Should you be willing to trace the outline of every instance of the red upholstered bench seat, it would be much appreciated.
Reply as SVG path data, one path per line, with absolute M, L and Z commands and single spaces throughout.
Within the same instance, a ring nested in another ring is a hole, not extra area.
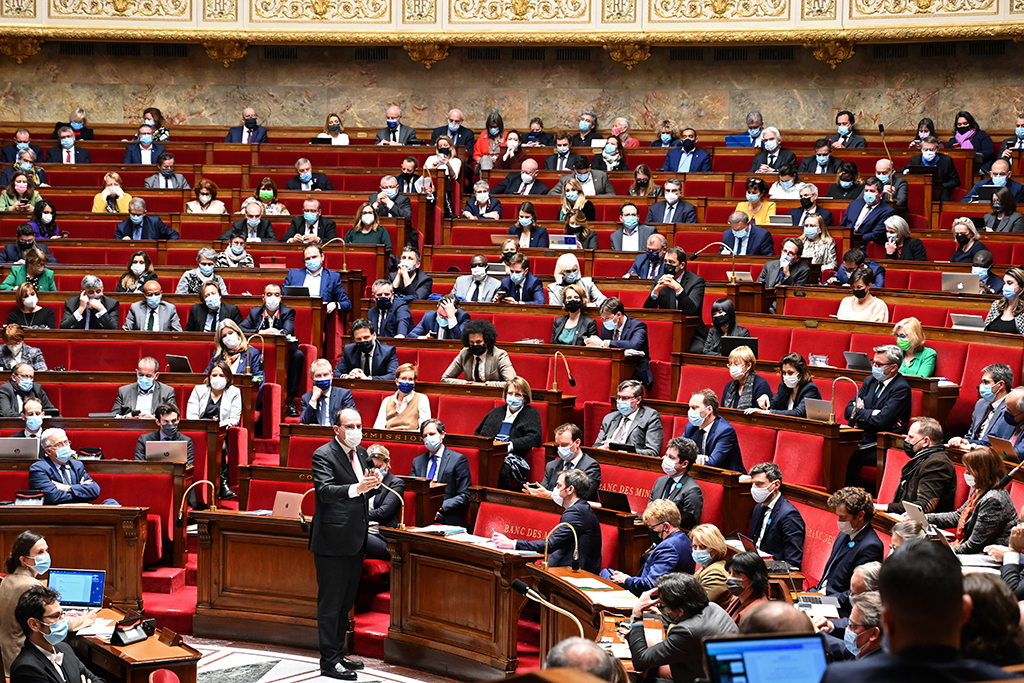
M 94 472 L 89 473 L 100 487 L 100 495 L 97 502 L 111 498 L 124 506 L 150 508 L 147 517 L 147 540 L 143 560 L 145 564 L 154 564 L 163 557 L 163 543 L 173 544 L 174 525 L 177 512 L 174 508 L 173 494 L 174 481 L 171 475 L 156 475 Z
M 29 490 L 29 476 L 27 471 L 0 471 L 0 501 L 9 502 L 14 502 L 16 495 L 16 491 Z
M 629 501 L 631 510 L 639 516 L 646 509 L 653 485 L 662 473 L 608 464 L 601 464 L 601 490 L 624 493 Z
M 801 567 L 803 573 L 806 578 L 806 586 L 811 587 L 816 586 L 820 581 L 837 534 L 836 517 L 834 513 L 828 510 L 821 509 L 796 501 L 791 501 L 797 508 L 804 520 L 806 528 L 803 559 Z

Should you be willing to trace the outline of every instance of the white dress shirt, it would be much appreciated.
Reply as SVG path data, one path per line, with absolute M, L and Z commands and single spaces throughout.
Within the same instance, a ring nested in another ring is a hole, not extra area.
M 639 225 L 631 233 L 627 232 L 625 228 L 623 228 L 621 246 L 623 251 L 636 252 L 640 251 L 639 236 Z
M 309 291 L 311 297 L 321 297 L 321 287 L 323 268 L 322 268 L 315 273 L 310 273 L 307 269 L 303 284 Z

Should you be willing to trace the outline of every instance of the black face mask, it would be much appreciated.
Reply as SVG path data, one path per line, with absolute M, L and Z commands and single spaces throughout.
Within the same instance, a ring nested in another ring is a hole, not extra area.
M 30 242 L 26 242 L 18 241 L 18 247 L 19 251 L 25 251 L 34 247 L 35 243 L 34 241 Z
M 382 310 L 386 311 L 391 309 L 393 303 L 393 299 L 382 297 L 376 298 L 377 307 Z
M 813 199 L 809 197 L 801 197 L 800 200 L 801 207 L 806 210 L 813 206 Z
M 480 356 L 484 354 L 487 350 L 486 345 L 477 345 L 475 346 L 470 346 L 468 347 L 471 354 L 475 356 Z
M 677 268 L 675 264 L 665 263 L 663 266 L 663 273 L 667 275 L 676 275 L 677 271 Z
M 967 245 L 971 238 L 970 234 L 956 234 L 955 237 L 957 243 L 962 246 Z
M 358 350 L 363 353 L 368 353 L 372 350 L 373 346 L 373 341 L 360 341 L 355 343 Z
M 245 127 L 250 130 L 255 130 L 258 126 L 257 120 L 254 118 L 245 118 L 244 123 Z
M 503 251 L 502 256 L 502 260 L 505 264 L 509 263 L 513 255 L 518 252 L 510 251 Z
M 577 299 L 565 301 L 564 306 L 565 310 L 571 313 L 574 313 L 582 309 L 582 301 Z
M 726 315 L 716 315 L 712 317 L 714 326 L 721 328 L 727 326 L 728 316 Z
M 411 182 L 415 177 L 415 173 L 408 173 L 404 172 L 400 174 L 401 180 L 405 182 Z
M 866 288 L 865 290 L 852 290 L 853 295 L 858 299 L 862 299 L 866 297 L 867 293 L 867 292 Z
M 450 155 L 450 148 L 444 147 L 446 148 L 437 148 L 437 155 L 440 156 L 446 157 Z
M 571 234 L 577 234 L 582 231 L 582 226 L 576 225 L 566 225 L 566 231 Z
M 638 178 L 635 180 L 637 187 L 645 188 L 649 186 L 650 180 L 649 178 Z
M 1002 207 L 1001 203 L 997 202 L 992 202 L 991 206 L 992 210 L 994 213 L 998 213 L 1002 211 Z
M 330 124 L 328 128 L 328 130 L 332 133 L 340 133 L 341 129 L 341 128 L 340 124 Z
M 961 134 L 965 134 L 972 129 L 970 127 L 969 125 L 966 126 L 957 126 L 956 131 Z
M 692 152 L 695 148 L 695 141 L 691 139 L 683 139 L 681 145 L 683 150 L 688 153 Z

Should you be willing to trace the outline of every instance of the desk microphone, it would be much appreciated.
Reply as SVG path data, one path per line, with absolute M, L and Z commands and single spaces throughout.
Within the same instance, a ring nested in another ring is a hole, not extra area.
M 566 358 L 560 351 L 556 351 L 554 355 L 556 365 L 558 356 L 561 356 L 565 367 L 569 382 L 570 387 L 576 387 L 577 383 L 573 377 Z M 557 379 L 552 382 L 552 391 L 558 391 Z M 556 376 L 557 378 L 557 371 Z
M 563 615 L 571 619 L 577 627 L 581 638 L 585 638 L 584 630 L 582 624 L 577 617 L 570 612 L 555 605 L 549 602 L 520 579 L 514 579 L 511 584 L 511 588 L 527 598 Z
M 1024 466 L 1024 462 L 1023 462 L 1011 470 L 1000 480 L 996 486 L 996 488 L 1004 488 L 1010 484 L 1012 480 L 1014 475 Z
M 726 253 L 731 254 L 731 272 L 729 275 L 729 282 L 733 282 L 735 278 L 736 266 L 736 253 L 735 249 L 730 247 L 723 242 L 716 241 L 710 243 L 693 254 L 688 260 L 692 261 L 696 260 L 698 256 L 713 246 L 720 246 L 726 250 Z
M 884 125 L 880 123 L 878 126 L 878 130 L 881 136 L 882 141 L 887 154 L 887 157 L 892 165 L 892 161 L 891 154 L 888 149 L 885 137 L 885 132 Z

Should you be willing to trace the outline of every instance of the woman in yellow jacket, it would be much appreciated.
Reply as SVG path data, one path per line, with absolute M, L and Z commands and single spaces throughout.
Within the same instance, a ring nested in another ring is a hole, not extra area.
M 766 183 L 760 178 L 752 177 L 747 179 L 745 186 L 746 200 L 739 202 L 736 206 L 736 211 L 741 211 L 754 219 L 756 226 L 766 226 L 770 223 L 768 217 L 776 213 L 776 206 L 775 202 L 767 200 L 769 189 Z
M 95 196 L 91 212 L 98 213 L 128 213 L 128 206 L 132 199 L 131 195 L 122 190 L 122 180 L 119 174 L 115 172 L 109 172 L 103 177 L 104 189 Z
M 718 528 L 711 524 L 702 524 L 693 528 L 688 535 L 691 540 L 693 559 L 701 568 L 695 575 L 707 592 L 709 600 L 723 606 L 729 603 L 732 597 L 727 588 L 726 582 L 729 574 L 726 569 L 727 547 L 724 537 Z

